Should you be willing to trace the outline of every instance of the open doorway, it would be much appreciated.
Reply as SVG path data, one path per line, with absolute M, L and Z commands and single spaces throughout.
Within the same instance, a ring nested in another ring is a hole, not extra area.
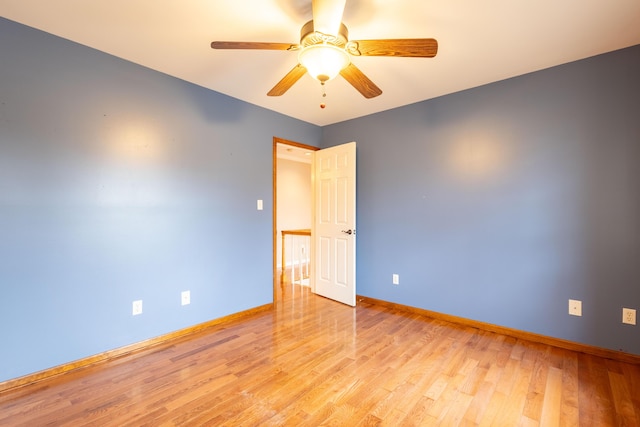
M 277 304 L 287 290 L 297 286 L 309 286 L 311 245 L 310 232 L 312 227 L 313 215 L 312 205 L 313 201 L 312 176 L 313 152 L 319 148 L 274 137 L 273 142 L 273 247 L 274 273 L 273 281 L 274 303 Z

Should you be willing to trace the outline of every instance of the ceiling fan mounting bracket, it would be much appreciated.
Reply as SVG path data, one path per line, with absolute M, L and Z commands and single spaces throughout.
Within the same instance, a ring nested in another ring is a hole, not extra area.
M 337 35 L 325 34 L 315 30 L 313 20 L 309 21 L 302 27 L 301 31 L 300 46 L 305 47 L 320 44 L 329 44 L 343 49 L 347 44 L 348 40 L 348 30 L 345 25 L 341 23 Z
M 357 41 L 350 41 L 346 44 L 345 49 L 347 53 L 353 56 L 361 56 L 362 54 L 360 50 L 359 49 L 359 45 Z

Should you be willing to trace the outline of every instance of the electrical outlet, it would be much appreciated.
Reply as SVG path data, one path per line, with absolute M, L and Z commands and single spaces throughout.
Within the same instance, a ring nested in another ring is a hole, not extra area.
M 142 314 L 142 300 L 137 300 L 132 302 L 132 315 L 138 315 Z
M 392 283 L 395 285 L 399 285 L 399 275 L 397 274 L 393 274 L 392 277 Z
M 624 308 L 622 310 L 622 323 L 626 324 L 635 325 L 636 325 L 636 309 Z
M 582 316 L 582 301 L 569 299 L 568 308 L 568 313 L 571 315 L 578 316 Z
M 190 303 L 190 291 L 189 290 L 181 292 L 181 304 L 182 306 L 191 304 Z

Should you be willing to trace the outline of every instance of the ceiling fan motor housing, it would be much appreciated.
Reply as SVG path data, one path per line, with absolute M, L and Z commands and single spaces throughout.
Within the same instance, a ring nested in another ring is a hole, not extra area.
M 301 31 L 300 46 L 305 47 L 320 44 L 330 44 L 340 48 L 344 48 L 348 41 L 348 28 L 341 22 L 337 35 L 326 34 L 315 31 L 313 20 L 309 21 L 302 27 Z

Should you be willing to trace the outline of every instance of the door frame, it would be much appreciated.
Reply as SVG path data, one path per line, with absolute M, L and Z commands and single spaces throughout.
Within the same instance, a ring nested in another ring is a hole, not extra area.
M 273 279 L 272 283 L 273 287 L 273 302 L 274 306 L 278 304 L 277 297 L 277 286 L 279 286 L 279 276 L 277 272 L 277 241 L 278 243 L 277 228 L 277 145 L 280 144 L 293 146 L 313 151 L 318 151 L 320 148 L 273 136 L 272 154 L 273 158 L 272 169 L 272 179 L 273 187 L 272 192 L 273 196 L 272 207 L 272 247 L 273 269 Z

